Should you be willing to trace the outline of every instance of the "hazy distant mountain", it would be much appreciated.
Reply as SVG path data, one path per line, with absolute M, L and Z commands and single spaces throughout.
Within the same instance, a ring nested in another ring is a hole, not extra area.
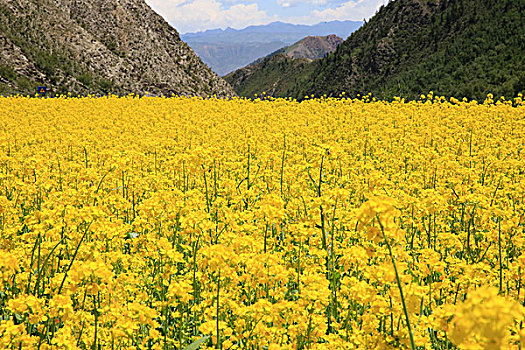
M 257 59 L 270 54 L 281 48 L 292 44 L 308 36 L 325 36 L 333 34 L 345 39 L 363 24 L 359 21 L 333 21 L 320 23 L 315 25 L 297 25 L 280 22 L 276 22 L 266 25 L 248 27 L 240 30 L 230 28 L 224 29 L 209 30 L 202 32 L 182 34 L 182 39 L 190 45 L 201 59 L 220 75 L 224 75 L 249 64 Z
M 283 47 L 286 43 L 279 41 L 265 43 L 263 42 L 230 43 L 226 42 L 216 43 L 191 43 L 190 45 L 200 58 L 214 71 L 221 76 L 253 62 L 257 58 L 262 57 Z
M 289 45 L 307 36 L 326 36 L 332 34 L 345 39 L 363 24 L 361 21 L 333 21 L 329 22 L 324 22 L 314 25 L 298 25 L 280 22 L 274 22 L 266 25 L 252 26 L 239 30 L 230 28 L 224 30 L 220 29 L 209 30 L 200 32 L 182 34 L 181 37 L 186 42 L 223 42 L 237 43 L 256 42 L 266 43 L 274 41 L 282 41 Z

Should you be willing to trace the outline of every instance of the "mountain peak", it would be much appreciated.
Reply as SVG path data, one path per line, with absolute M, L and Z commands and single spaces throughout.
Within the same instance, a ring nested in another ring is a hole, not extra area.
M 338 46 L 344 42 L 344 40 L 336 35 L 332 34 L 327 36 L 308 36 L 294 44 L 288 47 L 283 49 L 284 53 L 288 56 L 294 58 L 304 58 L 312 60 L 323 58 L 326 54 L 334 52 Z

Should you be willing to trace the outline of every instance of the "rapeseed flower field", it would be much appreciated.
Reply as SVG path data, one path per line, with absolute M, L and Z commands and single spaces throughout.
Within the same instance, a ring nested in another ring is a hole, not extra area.
M 525 104 L 522 99 L 478 102 L 449 101 L 430 95 L 413 102 L 340 99 L 313 99 L 304 101 L 138 97 L 66 98 L 43 99 L 23 97 L 0 97 L 0 349 L 190 349 L 194 348 L 245 349 L 376 349 L 405 348 L 432 349 L 517 349 L 525 346 L 525 286 Z

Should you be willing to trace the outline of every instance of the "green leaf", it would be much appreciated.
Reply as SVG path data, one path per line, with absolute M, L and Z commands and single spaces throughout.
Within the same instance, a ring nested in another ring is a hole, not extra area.
M 184 350 L 196 350 L 199 348 L 200 344 L 209 339 L 209 336 L 206 336 L 201 338 L 184 348 Z

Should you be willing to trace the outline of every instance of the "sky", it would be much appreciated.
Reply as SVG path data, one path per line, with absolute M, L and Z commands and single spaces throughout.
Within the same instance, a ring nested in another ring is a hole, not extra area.
M 182 34 L 212 29 L 231 27 L 237 29 L 241 29 L 251 25 L 260 25 L 278 21 L 299 24 L 314 24 L 325 21 L 342 20 L 360 20 L 367 19 L 374 15 L 378 8 L 382 5 L 388 3 L 388 0 L 145 0 L 148 4 Z

